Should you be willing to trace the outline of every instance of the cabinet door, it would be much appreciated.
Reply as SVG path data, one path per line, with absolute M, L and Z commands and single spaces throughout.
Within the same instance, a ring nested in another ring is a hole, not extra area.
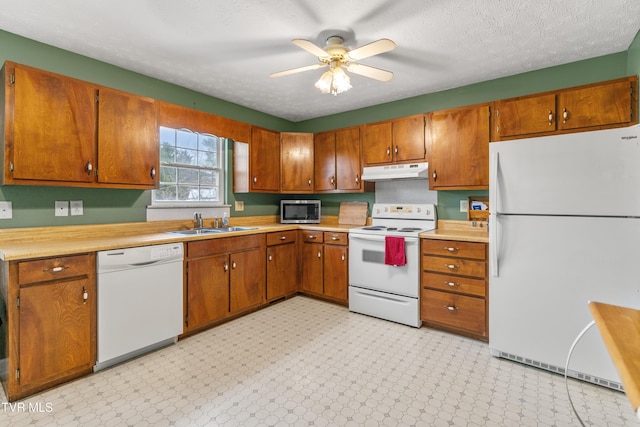
M 630 81 L 626 80 L 607 84 L 599 85 L 563 92 L 558 95 L 558 129 L 575 129 L 589 127 L 630 123 L 632 119 L 632 90 Z
M 5 179 L 79 182 L 95 182 L 93 170 L 96 159 L 96 89 L 87 83 L 27 67 L 15 66 L 13 90 L 14 90 L 13 127 L 7 130 L 7 145 L 13 136 L 12 174 Z M 11 173 L 9 167 L 6 173 Z
M 363 152 L 365 165 L 372 165 L 383 164 L 392 162 L 392 147 L 393 135 L 391 122 L 384 122 L 365 125 L 363 139 Z
M 348 246 L 324 245 L 324 295 L 341 301 L 346 302 L 348 298 Z
M 266 290 L 267 300 L 270 301 L 295 293 L 297 289 L 297 263 L 294 261 L 297 260 L 297 246 L 295 242 L 285 244 L 267 247 L 267 283 Z
M 159 168 L 159 132 L 157 116 L 157 110 L 155 100 L 109 89 L 100 89 L 99 97 L 98 158 L 98 181 L 102 183 L 142 186 L 146 188 L 152 188 L 156 185 Z
M 281 133 L 281 192 L 286 193 L 312 193 L 314 189 L 313 185 L 314 171 L 314 145 L 313 134 L 309 133 Z
M 264 247 L 243 252 L 233 253 L 230 256 L 230 313 L 235 313 L 258 306 L 263 303 L 265 292 L 265 253 Z
M 495 135 L 498 140 L 501 138 L 535 134 L 554 131 L 556 130 L 556 94 L 546 94 L 537 96 L 530 96 L 498 101 L 495 102 Z
M 360 132 L 359 128 L 342 129 L 335 132 L 335 166 L 337 185 L 337 190 L 348 191 L 359 191 L 361 188 L 361 182 L 360 178 L 361 170 L 360 143 Z
M 314 135 L 314 161 L 315 169 L 314 174 L 315 180 L 314 184 L 316 192 L 332 191 L 337 188 L 336 163 L 336 132 L 331 131 L 318 133 Z
M 230 267 L 228 254 L 215 256 L 187 262 L 187 287 L 186 291 L 187 297 L 187 314 L 186 325 L 188 330 L 194 330 L 226 317 L 229 312 L 229 273 Z
M 431 114 L 430 123 L 430 139 L 431 149 L 429 166 L 431 170 L 430 189 L 457 189 L 468 188 L 475 189 L 488 188 L 489 172 L 488 158 L 489 146 L 489 105 L 439 111 Z
M 260 128 L 254 127 L 252 131 L 251 141 L 249 150 L 250 154 L 250 187 L 251 191 L 262 192 L 270 192 L 277 193 L 280 189 L 280 138 L 278 132 Z
M 301 288 L 300 290 L 320 295 L 323 294 L 323 244 L 305 243 L 302 246 Z
M 57 380 L 72 373 L 91 368 L 95 362 L 95 337 L 93 333 L 95 326 L 91 311 L 95 308 L 95 284 L 86 278 L 73 280 L 52 282 L 20 288 L 19 325 L 19 349 L 20 387 L 33 388 Z M 83 298 L 86 291 L 87 299 Z
M 404 118 L 393 122 L 393 157 L 396 162 L 424 161 L 426 157 L 425 130 L 425 120 L 422 114 Z

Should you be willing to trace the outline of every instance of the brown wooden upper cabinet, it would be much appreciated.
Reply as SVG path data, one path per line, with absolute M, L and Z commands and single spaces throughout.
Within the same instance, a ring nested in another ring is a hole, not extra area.
M 250 191 L 255 192 L 263 192 L 278 193 L 280 189 L 280 133 L 275 131 L 270 130 L 257 127 L 252 127 L 249 153 L 250 171 Z
M 359 126 L 331 131 L 321 132 L 314 135 L 315 190 L 315 192 L 353 192 L 364 191 L 361 179 L 360 130 Z
M 314 138 L 312 133 L 283 132 L 280 137 L 281 185 L 281 193 L 314 193 Z
M 4 113 L 4 171 L 1 184 L 52 185 L 149 189 L 156 187 L 159 164 L 157 110 L 154 99 L 137 96 L 7 61 L 2 70 L 4 83 L 2 90 Z
M 364 131 L 362 143 L 364 159 L 364 164 L 368 166 L 384 164 L 426 161 L 425 125 L 425 116 L 421 114 L 401 118 L 382 122 L 378 122 L 364 125 Z
M 430 175 L 429 185 L 431 190 L 480 189 L 488 189 L 489 173 L 489 163 L 488 158 L 490 134 L 490 107 L 488 103 L 474 106 L 437 111 L 430 114 L 428 127 L 429 131 L 430 161 L 429 163 Z
M 525 137 L 542 136 L 550 134 L 592 130 L 629 125 L 637 121 L 637 108 L 632 108 L 638 104 L 637 91 L 637 76 L 625 78 L 556 91 L 496 101 L 494 111 L 494 120 L 492 140 L 497 141 Z

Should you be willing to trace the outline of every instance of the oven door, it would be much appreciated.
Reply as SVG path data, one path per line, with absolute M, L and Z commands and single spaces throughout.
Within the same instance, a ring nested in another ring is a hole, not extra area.
M 385 237 L 380 235 L 370 235 L 349 233 L 349 285 L 357 287 L 376 290 L 383 292 L 415 298 L 419 297 L 419 237 L 405 237 L 406 264 L 402 266 L 393 266 L 384 264 L 385 254 Z

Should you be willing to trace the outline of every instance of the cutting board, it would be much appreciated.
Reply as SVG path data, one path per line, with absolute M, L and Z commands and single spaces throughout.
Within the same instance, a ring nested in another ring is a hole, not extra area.
M 340 224 L 361 225 L 365 225 L 367 220 L 368 202 L 340 202 L 339 216 L 338 223 Z

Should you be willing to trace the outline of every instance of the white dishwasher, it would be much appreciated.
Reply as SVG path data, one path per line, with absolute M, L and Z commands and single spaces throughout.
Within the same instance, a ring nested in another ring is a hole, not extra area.
M 183 331 L 183 262 L 184 252 L 182 243 L 166 244 L 97 252 L 97 360 L 93 371 L 97 371 L 137 356 L 174 343 Z

